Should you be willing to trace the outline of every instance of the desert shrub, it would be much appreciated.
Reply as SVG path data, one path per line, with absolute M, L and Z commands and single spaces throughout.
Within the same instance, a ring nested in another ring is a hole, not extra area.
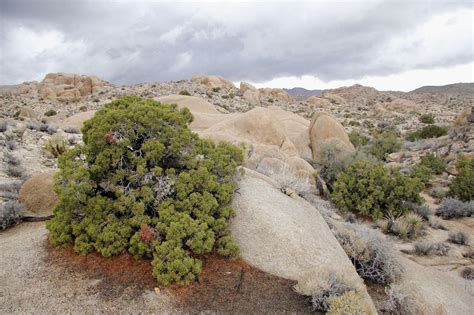
M 391 132 L 384 132 L 384 133 L 377 135 L 374 139 L 369 149 L 369 153 L 376 157 L 377 159 L 381 160 L 385 160 L 387 155 L 391 153 L 395 152 L 401 149 L 401 143 L 398 137 L 395 133 Z
M 460 232 L 454 232 L 449 234 L 447 240 L 453 244 L 466 245 L 469 243 L 469 236 L 467 233 L 459 231 Z
M 435 120 L 435 116 L 432 114 L 424 114 L 419 117 L 419 121 L 426 124 L 434 124 Z
M 446 169 L 447 165 L 446 161 L 442 158 L 433 153 L 429 153 L 431 154 L 424 155 L 421 159 L 419 164 L 428 168 L 432 170 L 434 174 L 439 175 L 443 173 Z
M 0 132 L 5 132 L 7 129 L 8 125 L 6 121 L 0 121 Z
M 47 111 L 43 114 L 48 117 L 52 116 L 57 115 L 57 112 L 55 110 L 51 109 Z
M 15 201 L 6 201 L 0 205 L 0 226 L 3 230 L 10 226 L 21 222 L 21 219 L 25 211 L 25 209 L 22 205 Z
M 353 224 L 346 224 L 343 228 L 339 228 L 336 232 L 336 237 L 342 247 L 351 260 L 360 276 L 365 279 L 370 280 L 383 285 L 387 285 L 400 279 L 403 272 L 403 268 L 396 258 L 390 246 L 377 231 L 369 230 L 366 227 Z
M 358 131 L 354 130 L 349 134 L 349 138 L 351 142 L 356 148 L 359 147 L 366 145 L 369 141 L 368 137 L 367 137 Z
M 3 160 L 7 165 L 11 165 L 16 166 L 20 165 L 20 161 L 19 158 L 18 158 L 11 153 L 7 151 L 6 151 L 3 156 Z
M 43 132 L 47 132 L 49 127 L 50 126 L 44 123 L 41 123 L 39 126 L 39 131 Z
M 323 180 L 324 180 L 330 191 L 332 191 L 334 183 L 338 175 L 350 165 L 356 161 L 369 159 L 366 154 L 362 151 L 358 150 L 354 153 L 348 154 L 343 151 L 338 147 L 330 143 L 324 144 L 321 149 L 321 157 L 317 163 L 317 165 L 319 168 L 319 174 Z
M 1 197 L 7 200 L 16 200 L 17 196 L 22 184 L 22 181 L 10 181 L 0 182 L 0 197 Z
M 190 96 L 191 95 L 187 90 L 183 90 L 179 92 L 179 95 Z
M 52 154 L 56 158 L 63 154 L 67 149 L 67 141 L 63 136 L 57 135 L 55 135 L 49 139 L 46 143 L 45 145 L 45 149 Z
M 449 194 L 460 199 L 464 201 L 468 201 L 474 199 L 474 158 L 469 158 L 461 156 L 458 161 L 456 165 L 458 172 L 458 174 L 452 182 L 450 186 Z
M 7 175 L 12 177 L 23 178 L 26 176 L 25 169 L 19 165 L 15 166 L 16 165 L 7 165 L 7 166 L 5 170 Z
M 346 306 L 344 302 L 348 299 L 339 300 L 336 298 L 344 296 L 347 292 L 352 292 L 360 297 L 357 301 L 353 298 L 352 302 L 356 302 L 361 305 L 354 305 L 355 308 L 360 308 L 366 305 L 359 291 L 360 284 L 341 275 L 327 268 L 317 268 L 305 274 L 294 287 L 295 291 L 301 294 L 310 296 L 309 300 L 311 304 L 313 311 L 317 311 L 328 312 L 332 306 L 333 312 Z
M 469 267 L 466 267 L 461 271 L 460 276 L 467 280 L 474 280 L 474 268 Z
M 431 124 L 426 126 L 421 129 L 407 134 L 406 139 L 410 141 L 415 141 L 419 139 L 437 138 L 446 135 L 448 130 L 447 128 L 434 125 Z
M 321 289 L 321 291 L 316 294 L 312 295 L 311 299 L 311 303 L 314 311 L 328 311 L 331 305 L 330 298 L 340 296 L 349 291 L 353 291 L 355 289 L 347 284 L 344 280 L 339 277 L 334 273 L 331 273 L 327 279 L 321 281 L 327 286 Z
M 449 253 L 450 247 L 446 244 L 442 242 L 435 243 L 425 242 L 416 242 L 414 245 L 414 252 L 416 255 L 423 256 L 435 255 L 440 256 L 445 256 Z
M 26 126 L 28 129 L 33 130 L 40 131 L 40 124 L 36 122 L 28 122 Z
M 80 109 L 79 110 L 83 112 L 87 111 L 87 107 L 86 106 L 82 106 L 78 108 Z
M 444 219 L 448 219 L 473 216 L 474 214 L 474 201 L 467 202 L 463 202 L 457 199 L 453 198 L 446 198 L 442 200 L 440 205 L 436 211 L 436 215 L 437 215 Z
M 388 314 L 443 314 L 446 312 L 436 312 L 435 310 L 431 310 L 426 304 L 420 301 L 416 298 L 417 296 L 416 287 L 403 285 L 404 284 L 392 284 L 387 288 L 385 289 L 388 300 L 384 304 L 384 311 Z
M 222 89 L 219 87 L 214 87 L 213 86 L 212 91 L 216 93 L 220 91 Z
M 447 191 L 441 187 L 438 187 L 436 186 L 429 189 L 429 195 L 433 197 L 434 198 L 441 199 L 446 197 L 447 195 Z
M 330 306 L 327 313 L 329 315 L 350 314 L 357 315 L 370 314 L 370 308 L 364 300 L 363 296 L 359 293 L 355 291 L 348 291 L 338 296 L 332 296 L 328 299 Z
M 417 237 L 420 235 L 424 225 L 422 217 L 417 214 L 410 212 L 395 219 L 391 217 L 377 221 L 377 224 L 384 233 L 390 233 L 395 235 L 403 239 L 412 239 Z
M 356 223 L 357 221 L 355 214 L 351 213 L 353 212 L 349 212 L 345 214 L 344 219 L 347 222 L 352 223 Z
M 302 195 L 310 191 L 310 183 L 308 177 L 306 177 L 299 175 L 296 169 L 292 167 L 285 163 L 285 166 L 280 168 L 267 168 L 259 167 L 258 171 L 272 178 L 279 184 L 279 188 L 281 192 L 286 194 L 290 196 L 294 193 L 297 193 L 298 195 Z
M 389 171 L 380 163 L 373 164 L 366 160 L 361 160 L 350 165 L 347 169 L 340 173 L 334 185 L 334 189 L 331 195 L 331 199 L 342 212 L 346 212 L 350 211 L 358 214 L 371 216 L 373 218 L 377 219 L 387 215 L 399 216 L 408 211 L 409 211 L 408 202 L 418 204 L 422 201 L 419 194 L 423 188 L 423 184 L 418 179 L 414 179 L 403 175 L 397 170 Z
M 426 205 L 412 205 L 412 211 L 416 214 L 418 215 L 425 220 L 429 220 L 432 214 L 431 209 Z
M 73 244 L 75 252 L 85 254 L 96 251 L 105 256 L 115 255 L 128 251 L 137 258 L 144 257 L 152 258 L 153 274 L 159 283 L 166 286 L 174 282 L 186 284 L 195 279 L 201 271 L 201 262 L 199 256 L 213 251 L 230 256 L 235 256 L 239 248 L 231 238 L 227 222 L 234 212 L 229 205 L 236 187 L 232 179 L 237 166 L 243 159 L 241 150 L 231 145 L 223 143 L 217 144 L 201 139 L 187 127 L 193 118 L 188 109 L 180 109 L 175 105 L 167 105 L 133 96 L 127 96 L 107 104 L 90 120 L 86 121 L 82 130 L 84 144 L 67 151 L 59 159 L 59 172 L 55 188 L 59 201 L 54 210 L 54 218 L 47 223 L 50 241 L 55 245 Z
M 64 132 L 72 134 L 79 134 L 81 133 L 80 130 L 74 127 L 66 127 L 64 130 Z
M 428 185 L 431 180 L 432 180 L 433 176 L 433 171 L 429 168 L 419 163 L 419 164 L 414 165 L 411 170 L 410 175 L 411 178 L 417 179 L 423 183 L 424 185 Z
M 429 224 L 431 228 L 435 229 L 444 230 L 448 230 L 448 228 L 441 222 L 442 221 L 433 217 L 430 217 L 428 221 Z
M 57 133 L 57 128 L 53 126 L 49 125 L 48 124 L 46 131 L 49 135 L 53 135 L 53 134 Z

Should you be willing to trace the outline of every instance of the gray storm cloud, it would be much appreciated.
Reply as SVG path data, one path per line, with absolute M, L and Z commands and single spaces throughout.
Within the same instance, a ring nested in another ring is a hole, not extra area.
M 326 81 L 333 80 L 356 79 L 366 75 L 387 75 L 413 69 L 425 69 L 469 63 L 473 61 L 472 6 L 468 1 L 378 1 L 296 3 L 292 2 L 258 3 L 183 3 L 140 1 L 43 1 L 5 0 L 0 2 L 1 26 L 0 34 L 1 44 L 0 84 L 17 83 L 26 80 L 41 79 L 46 72 L 58 71 L 93 74 L 115 83 L 133 83 L 185 79 L 196 73 L 219 74 L 233 80 L 267 81 L 280 76 L 312 75 Z

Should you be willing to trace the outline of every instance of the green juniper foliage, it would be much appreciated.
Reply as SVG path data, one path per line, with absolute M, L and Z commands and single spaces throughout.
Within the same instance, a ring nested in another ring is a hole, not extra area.
M 408 141 L 412 141 L 412 142 L 420 139 L 437 138 L 445 135 L 448 133 L 448 129 L 446 127 L 442 127 L 432 124 L 430 124 L 416 131 L 407 134 L 406 138 Z
M 385 132 L 378 135 L 374 138 L 372 143 L 369 149 L 369 153 L 375 157 L 380 160 L 385 160 L 387 155 L 398 151 L 401 147 L 401 143 L 396 134 L 392 132 Z
M 341 211 L 346 212 L 350 211 L 358 214 L 370 216 L 376 219 L 385 215 L 398 216 L 410 211 L 409 202 L 417 204 L 421 203 L 421 198 L 419 194 L 423 188 L 423 185 L 419 179 L 402 175 L 398 170 L 390 171 L 385 168 L 382 163 L 372 163 L 366 160 L 361 160 L 353 163 L 345 170 L 339 174 L 335 183 L 331 198 L 335 204 Z
M 241 150 L 229 144 L 221 143 L 216 145 L 209 141 L 201 139 L 187 127 L 193 118 L 188 109 L 180 109 L 175 105 L 166 105 L 132 96 L 126 96 L 108 104 L 85 123 L 82 130 L 84 143 L 64 153 L 59 159 L 60 170 L 55 187 L 60 200 L 54 210 L 55 217 L 47 225 L 52 243 L 56 245 L 72 244 L 77 253 L 86 254 L 95 251 L 107 257 L 128 251 L 137 258 L 143 257 L 152 258 L 153 274 L 159 283 L 166 286 L 174 282 L 186 284 L 195 279 L 201 271 L 201 262 L 197 256 L 215 251 L 224 256 L 236 256 L 238 247 L 229 234 L 228 219 L 235 213 L 229 206 L 235 187 L 232 177 L 242 159 Z
M 469 158 L 461 155 L 456 165 L 458 171 L 457 175 L 450 185 L 450 189 L 449 194 L 460 199 L 464 201 L 469 201 L 474 199 L 474 158 Z

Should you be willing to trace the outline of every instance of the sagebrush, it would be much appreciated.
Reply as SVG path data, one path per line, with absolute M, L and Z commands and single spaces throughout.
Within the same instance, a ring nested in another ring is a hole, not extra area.
M 440 205 L 436 211 L 436 215 L 437 215 L 444 219 L 448 219 L 474 216 L 474 201 L 464 202 L 460 200 L 453 198 L 446 198 L 442 200 Z
M 400 279 L 404 269 L 397 259 L 390 246 L 377 231 L 369 230 L 365 227 L 361 225 L 351 224 L 346 224 L 336 230 L 336 238 L 354 265 L 358 273 L 362 278 L 370 280 L 383 285 L 387 285 L 397 281 Z
M 174 282 L 185 284 L 196 279 L 202 268 L 199 256 L 213 251 L 226 256 L 237 255 L 238 247 L 230 235 L 228 221 L 235 211 L 228 206 L 236 188 L 232 178 L 243 157 L 240 149 L 225 143 L 216 144 L 200 138 L 187 127 L 193 118 L 188 109 L 180 109 L 175 105 L 167 105 L 133 96 L 126 96 L 110 103 L 98 111 L 91 120 L 86 121 L 82 130 L 84 143 L 64 153 L 59 159 L 59 172 L 55 188 L 60 200 L 54 210 L 54 218 L 47 223 L 51 242 L 56 245 L 72 244 L 76 253 L 85 254 L 96 251 L 105 256 L 117 255 L 128 251 L 137 258 L 143 257 L 152 258 L 153 274 L 159 283 L 166 286 Z
M 0 204 L 0 228 L 5 229 L 10 226 L 16 224 L 20 223 L 22 218 L 25 211 L 24 207 L 16 201 L 10 200 Z

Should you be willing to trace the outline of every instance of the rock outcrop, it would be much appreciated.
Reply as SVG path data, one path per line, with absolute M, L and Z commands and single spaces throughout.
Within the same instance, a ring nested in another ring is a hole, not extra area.
M 26 107 L 22 107 L 19 113 L 18 117 L 22 119 L 32 119 L 30 120 L 38 119 L 39 117 L 39 115 L 34 109 Z
M 428 267 L 420 265 L 410 259 L 404 257 L 400 257 L 405 270 L 400 287 L 404 294 L 408 294 L 424 312 L 422 314 L 470 314 L 474 308 L 474 300 L 468 289 L 465 287 L 470 285 L 456 273 L 450 274 Z
M 314 114 L 309 127 L 309 135 L 311 143 L 312 153 L 313 159 L 317 161 L 320 160 L 323 150 L 328 146 L 334 146 L 342 155 L 350 153 L 354 151 L 354 147 L 350 141 L 342 125 L 326 113 L 318 112 Z
M 45 77 L 37 86 L 38 91 L 43 99 L 63 101 L 76 101 L 82 98 L 82 97 L 97 93 L 107 86 L 107 82 L 101 80 L 94 76 L 87 76 L 74 74 L 60 73 L 48 73 Z
M 260 88 L 259 91 L 260 95 L 260 99 L 261 98 L 267 101 L 272 100 L 273 102 L 277 101 L 284 102 L 289 102 L 291 99 L 287 92 L 282 89 L 276 88 Z
M 289 95 L 285 90 L 277 88 L 262 88 L 258 89 L 249 83 L 245 82 L 240 82 L 240 91 L 242 98 L 250 104 L 259 106 L 262 102 L 271 103 L 278 102 L 282 103 L 287 103 L 291 101 L 291 97 Z
M 96 111 L 94 110 L 89 110 L 91 111 L 81 112 L 73 115 L 63 120 L 57 121 L 52 122 L 52 124 L 56 125 L 62 129 L 71 128 L 79 130 L 81 130 L 85 121 L 91 119 L 94 115 Z
M 194 97 L 175 95 L 154 98 L 162 103 L 175 103 L 182 107 L 187 107 L 192 112 L 194 119 L 190 126 L 195 131 L 203 137 L 217 141 L 227 141 L 236 145 L 245 145 L 247 152 L 246 164 L 249 168 L 260 171 L 270 176 L 277 176 L 282 169 L 291 172 L 293 177 L 302 179 L 310 184 L 310 188 L 315 190 L 314 169 L 305 159 L 311 159 L 311 152 L 308 132 L 309 122 L 305 119 L 297 115 L 272 106 L 267 108 L 257 107 L 245 113 L 223 114 L 218 112 L 213 105 L 202 99 Z
M 210 75 L 194 75 L 191 80 L 193 82 L 201 84 L 206 86 L 210 88 L 214 88 L 231 89 L 235 88 L 235 85 L 230 81 L 220 76 Z
M 241 257 L 251 265 L 259 269 L 284 278 L 302 281 L 306 274 L 316 268 L 327 268 L 344 277 L 358 283 L 362 282 L 351 262 L 335 238 L 319 211 L 303 199 L 299 197 L 290 197 L 282 193 L 272 179 L 248 169 L 244 169 L 244 173 L 238 181 L 239 193 L 235 195 L 232 205 L 238 214 L 231 220 L 231 231 L 234 238 L 240 246 Z M 374 314 L 376 312 L 369 296 L 361 283 L 360 287 Z
M 327 109 L 328 108 L 332 105 L 331 104 L 327 99 L 321 97 L 315 96 L 310 96 L 306 101 L 307 103 L 311 105 L 315 108 Z

